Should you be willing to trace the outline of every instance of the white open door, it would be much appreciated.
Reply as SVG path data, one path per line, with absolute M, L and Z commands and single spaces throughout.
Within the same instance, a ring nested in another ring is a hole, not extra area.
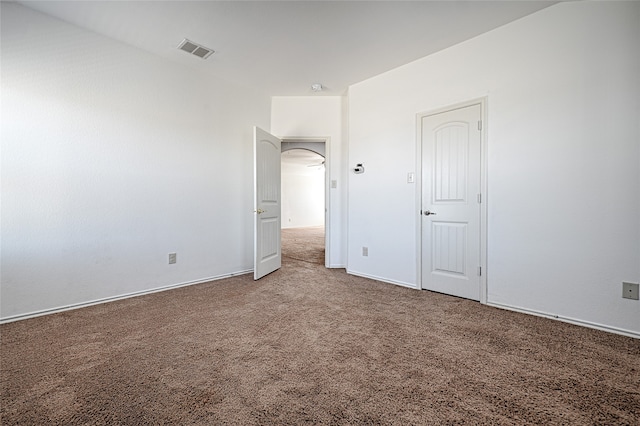
M 256 280 L 280 268 L 281 262 L 281 140 L 259 128 L 254 127 L 254 195 L 255 199 L 254 246 L 254 279 Z
M 481 104 L 466 107 L 422 117 L 421 122 L 423 180 L 422 185 L 422 257 L 421 288 L 480 301 L 481 231 L 481 125 Z

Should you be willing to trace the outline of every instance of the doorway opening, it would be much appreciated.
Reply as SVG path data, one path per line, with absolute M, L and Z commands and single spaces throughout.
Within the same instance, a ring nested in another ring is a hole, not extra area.
M 325 140 L 299 141 L 283 140 L 281 152 L 282 243 L 282 256 L 286 258 L 324 265 L 328 262 L 327 249 L 327 213 L 328 209 L 326 193 L 327 189 Z

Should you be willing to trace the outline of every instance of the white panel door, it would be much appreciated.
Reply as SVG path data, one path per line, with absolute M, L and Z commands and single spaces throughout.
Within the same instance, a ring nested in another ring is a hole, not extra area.
M 254 127 L 254 181 L 255 211 L 254 234 L 254 279 L 256 280 L 280 268 L 281 262 L 281 140 L 259 128 Z
M 422 203 L 421 207 L 422 245 L 422 288 L 474 300 L 480 300 L 480 241 L 481 229 L 480 225 L 481 157 L 481 105 L 478 104 L 437 114 L 422 117 L 421 129 L 422 141 Z

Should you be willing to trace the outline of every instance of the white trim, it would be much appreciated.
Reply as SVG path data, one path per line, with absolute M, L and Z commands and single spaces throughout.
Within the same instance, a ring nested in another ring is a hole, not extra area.
M 479 104 L 481 108 L 481 118 L 482 122 L 481 137 L 481 181 L 480 185 L 482 197 L 480 208 L 480 265 L 482 269 L 482 274 L 480 278 L 480 304 L 487 304 L 488 284 L 487 275 L 488 271 L 487 264 L 488 230 L 488 186 L 487 171 L 488 133 L 487 112 L 488 96 L 470 100 L 416 114 L 416 184 L 416 206 L 418 210 L 416 214 L 416 224 L 417 236 L 416 240 L 417 268 L 415 288 L 422 289 L 422 219 L 420 213 L 422 205 L 422 183 L 423 179 L 422 160 L 422 118 Z
M 205 283 L 241 275 L 252 273 L 254 269 L 248 269 L 226 274 L 180 283 L 164 286 L 152 289 L 139 291 L 115 296 L 109 297 L 53 308 L 36 311 L 24 314 L 20 314 L 4 318 L 0 318 L 0 324 L 12 322 L 66 311 L 78 309 L 91 306 L 150 294 L 174 289 L 182 287 Z
M 378 281 L 383 283 L 396 285 L 413 289 L 420 289 L 416 285 L 409 283 L 398 281 L 388 279 L 375 276 L 354 271 L 346 269 L 346 271 L 348 274 Z
M 416 238 L 416 265 L 417 269 L 416 274 L 416 281 L 415 285 L 416 289 L 422 290 L 422 205 L 422 183 L 423 179 L 422 162 L 422 115 L 418 112 L 416 116 L 416 187 L 415 201 L 416 214 L 415 218 L 416 224 L 415 228 L 417 233 Z
M 592 322 L 545 312 L 509 305 L 493 302 L 486 302 L 487 306 L 489 306 L 511 311 L 547 318 L 590 328 L 622 335 L 633 338 L 640 339 L 640 332 L 610 326 Z
M 480 98 L 482 127 L 481 132 L 481 202 L 480 210 L 481 214 L 480 224 L 481 228 L 480 243 L 480 256 L 482 272 L 480 279 L 480 304 L 488 304 L 488 262 L 487 258 L 488 248 L 488 202 L 489 198 L 488 189 L 488 130 L 489 126 L 488 119 L 488 96 Z
M 330 264 L 331 254 L 331 243 L 333 236 L 331 224 L 331 166 L 330 168 L 331 161 L 330 157 L 331 151 L 331 137 L 279 137 L 284 142 L 318 143 L 325 143 L 325 181 L 324 185 L 325 201 L 324 228 L 325 226 L 325 268 L 335 268 L 337 267 Z

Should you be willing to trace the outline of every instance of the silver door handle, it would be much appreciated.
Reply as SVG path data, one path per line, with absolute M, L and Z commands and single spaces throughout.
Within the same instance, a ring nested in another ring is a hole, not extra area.
M 425 216 L 433 215 L 437 215 L 436 214 L 435 212 L 428 211 L 430 210 L 425 210 L 424 213 Z
M 266 212 L 266 210 L 263 210 L 258 208 L 255 212 L 257 212 L 259 214 Z

